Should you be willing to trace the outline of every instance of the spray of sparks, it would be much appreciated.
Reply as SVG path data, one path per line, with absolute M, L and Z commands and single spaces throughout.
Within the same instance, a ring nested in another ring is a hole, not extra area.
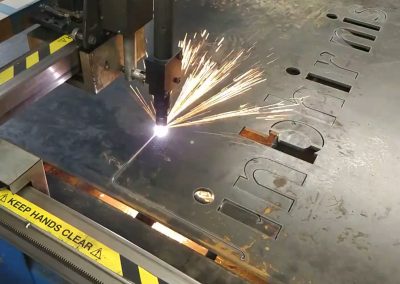
M 249 58 L 252 48 L 235 51 L 225 52 L 223 47 L 224 37 L 213 42 L 208 41 L 209 33 L 205 30 L 189 38 L 187 34 L 179 44 L 183 51 L 182 72 L 183 84 L 179 93 L 171 95 L 175 101 L 168 116 L 168 127 L 180 127 L 204 124 L 236 117 L 255 116 L 259 119 L 271 120 L 285 117 L 287 113 L 300 103 L 296 100 L 288 103 L 282 102 L 264 107 L 243 105 L 235 110 L 209 115 L 214 107 L 241 95 L 248 93 L 255 86 L 266 81 L 263 70 L 256 64 L 246 71 L 233 78 L 231 74 L 235 71 Z M 134 97 L 149 116 L 155 121 L 155 110 L 152 103 L 147 101 L 138 89 L 131 86 Z

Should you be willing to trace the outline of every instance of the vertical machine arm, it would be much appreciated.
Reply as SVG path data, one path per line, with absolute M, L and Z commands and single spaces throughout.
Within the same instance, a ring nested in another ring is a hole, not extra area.
M 146 59 L 146 81 L 149 85 L 149 92 L 154 98 L 154 107 L 156 111 L 156 125 L 167 125 L 168 121 L 168 114 L 170 106 L 170 96 L 172 91 L 180 81 L 181 71 L 181 66 L 182 54 L 181 49 L 174 53 L 173 42 L 173 0 L 154 0 L 154 49 L 153 54 Z

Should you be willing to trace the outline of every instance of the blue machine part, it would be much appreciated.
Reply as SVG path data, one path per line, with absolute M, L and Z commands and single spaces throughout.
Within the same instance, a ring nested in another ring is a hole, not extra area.
M 12 283 L 16 284 L 23 283 L 34 283 L 30 272 L 28 268 L 26 260 L 24 254 L 19 251 L 14 247 L 4 240 L 0 240 L 0 284 Z
M 0 284 L 51 284 L 64 284 L 69 283 L 45 267 L 29 258 L 13 246 L 0 238 Z

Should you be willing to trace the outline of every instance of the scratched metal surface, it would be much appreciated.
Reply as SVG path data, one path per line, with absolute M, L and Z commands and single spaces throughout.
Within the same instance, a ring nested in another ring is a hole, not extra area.
M 241 266 L 274 283 L 399 283 L 400 275 L 397 265 L 400 259 L 399 195 L 397 188 L 400 160 L 398 79 L 399 75 L 400 15 L 396 1 L 385 1 L 376 9 L 365 10 L 349 1 L 333 4 L 328 1 L 177 1 L 177 37 L 206 28 L 214 35 L 224 35 L 228 44 L 235 48 L 256 44 L 254 59 L 263 63 L 269 80 L 245 96 L 223 107 L 228 110 L 244 102 L 264 105 L 291 98 L 306 97 L 286 121 L 266 121 L 244 118 L 197 127 L 174 129 L 166 140 L 154 140 L 129 166 L 113 185 L 110 180 L 116 170 L 136 152 L 151 135 L 151 123 L 129 95 L 123 80 L 116 82 L 100 96 L 92 97 L 68 85 L 61 87 L 1 128 L 2 136 L 76 175 L 102 187 L 107 192 L 166 223 Z M 279 135 L 280 151 L 239 136 L 243 126 L 268 136 L 271 130 Z M 199 205 L 193 198 L 193 191 L 200 187 L 210 188 L 217 198 L 211 205 Z M 314 164 L 294 157 L 299 148 L 308 148 L 316 150 Z M 370 24 L 368 28 L 343 22 L 344 17 Z M 306 79 L 310 73 L 324 81 L 330 86 Z M 285 70 L 289 67 L 299 68 L 301 75 L 290 75 Z M 365 7 L 376 7 L 374 1 L 359 1 Z M 326 18 L 326 13 L 336 13 L 337 19 Z

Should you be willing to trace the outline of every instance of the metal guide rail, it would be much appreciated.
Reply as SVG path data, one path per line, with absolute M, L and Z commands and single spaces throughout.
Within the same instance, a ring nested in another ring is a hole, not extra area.
M 3 122 L 17 111 L 26 105 L 40 98 L 72 77 L 79 69 L 79 62 L 77 46 L 71 37 L 65 35 L 41 47 L 26 54 L 0 69 L 0 121 Z
M 49 255 L 53 260 L 61 262 L 61 271 L 68 267 L 77 275 L 73 276 L 69 273 L 63 277 L 76 282 L 77 277 L 82 277 L 90 282 L 103 283 L 123 283 L 128 282 L 148 284 L 168 283 L 164 279 L 171 283 L 196 283 L 185 275 L 158 260 L 123 240 L 114 234 L 66 207 L 47 197 L 33 188 L 26 188 L 21 191 L 20 195 L 14 194 L 8 189 L 2 188 L 0 192 L 0 213 L 2 217 L 0 221 L 0 234 L 6 238 L 11 232 L 12 238 L 8 240 L 18 246 L 24 241 L 30 243 L 30 250 L 40 249 L 41 254 Z M 139 256 L 138 260 L 150 269 L 143 268 L 131 260 L 135 255 Z M 127 245 L 131 248 L 121 248 Z M 48 245 L 52 240 L 53 246 Z M 46 261 L 47 266 L 52 263 Z M 155 276 L 155 272 L 162 277 Z M 65 253 L 66 249 L 70 253 Z M 124 255 L 120 254 L 123 250 Z M 8 233 L 4 232 L 5 228 Z
M 37 64 L 42 60 L 48 56 L 53 54 L 69 44 L 73 43 L 73 38 L 67 35 L 64 35 L 46 45 L 42 46 L 39 50 L 32 51 L 25 56 L 18 59 L 16 61 L 0 70 L 0 86 L 6 83 L 22 72 L 31 68 Z

